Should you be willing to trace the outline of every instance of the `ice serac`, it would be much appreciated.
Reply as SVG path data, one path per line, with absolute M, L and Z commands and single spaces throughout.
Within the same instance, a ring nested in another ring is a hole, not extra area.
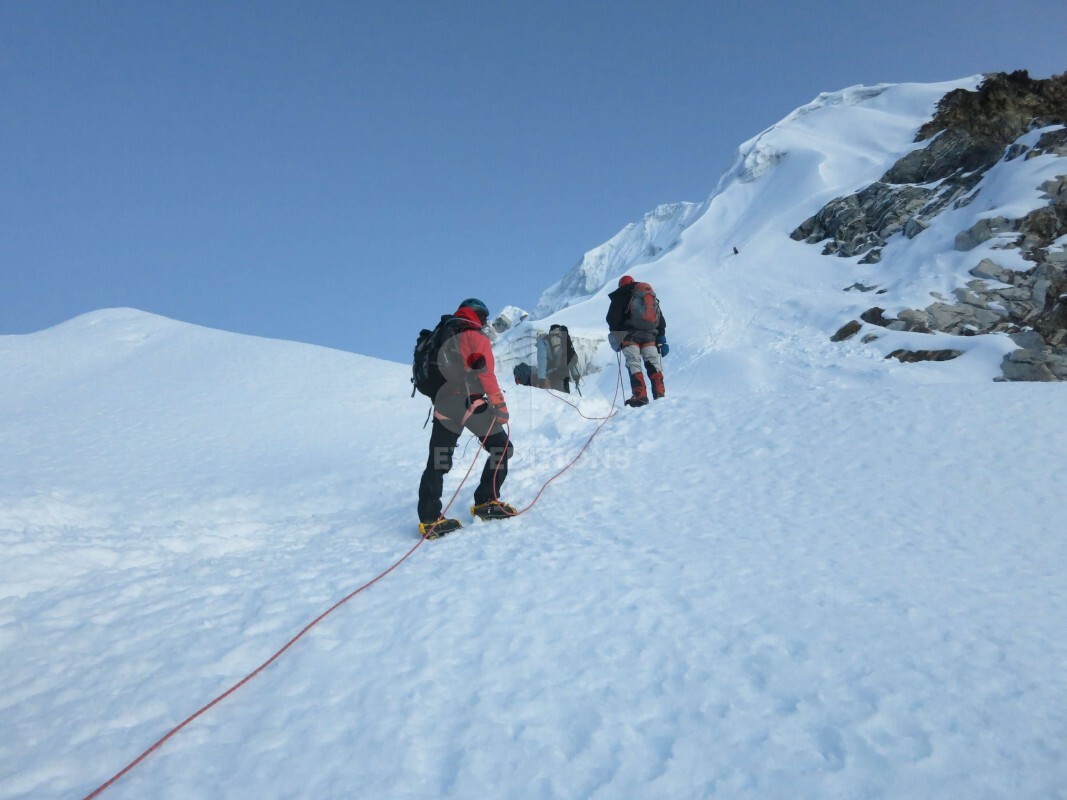
M 529 316 L 527 311 L 512 305 L 508 305 L 489 323 L 488 332 L 491 340 L 496 341 L 501 335 L 514 328 Z
M 677 245 L 683 231 L 688 228 L 706 207 L 704 203 L 679 202 L 661 205 L 644 216 L 640 222 L 628 224 L 610 240 L 586 253 L 581 260 L 566 276 L 543 293 L 534 312 L 534 318 L 542 318 L 574 303 L 592 296 L 612 279 L 620 276 L 633 266 L 653 261 Z

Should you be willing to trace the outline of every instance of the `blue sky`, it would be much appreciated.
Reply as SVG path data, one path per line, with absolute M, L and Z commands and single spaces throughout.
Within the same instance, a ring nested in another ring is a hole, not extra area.
M 1060 0 L 1001 2 L 658 2 L 521 2 L 470 0 L 427 2 L 60 2 L 0 2 L 0 334 L 32 332 L 98 308 L 130 306 L 184 321 L 249 334 L 302 341 L 403 361 L 408 359 L 417 330 L 473 294 L 496 310 L 509 303 L 528 308 L 588 251 L 662 202 L 706 200 L 742 143 L 819 94 L 857 84 L 945 81 L 987 71 L 1026 69 L 1037 78 L 1066 71 L 1067 6 Z

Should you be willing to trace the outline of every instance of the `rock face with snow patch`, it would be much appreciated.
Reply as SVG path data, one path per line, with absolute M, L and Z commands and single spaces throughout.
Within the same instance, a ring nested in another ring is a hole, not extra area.
M 491 341 L 495 341 L 506 332 L 514 328 L 529 316 L 528 312 L 510 304 L 502 310 L 489 324 L 488 329 L 488 333 Z
M 989 75 L 975 91 L 958 89 L 943 97 L 933 118 L 919 130 L 916 141 L 930 143 L 901 157 L 877 182 L 855 194 L 833 200 L 790 234 L 795 240 L 824 244 L 824 254 L 860 258 L 860 263 L 878 264 L 889 238 L 899 234 L 910 239 L 920 236 L 943 211 L 968 206 L 982 192 L 981 182 L 993 165 L 1045 155 L 1067 157 L 1067 73 L 1045 80 L 1031 79 L 1025 71 Z M 956 236 L 955 250 L 967 252 L 997 238 L 997 248 L 1017 251 L 1034 267 L 1024 270 L 1005 269 L 989 257 L 981 259 L 969 273 L 974 279 L 924 309 L 908 309 L 887 320 L 877 308 L 865 313 L 863 321 L 896 330 L 972 335 L 998 332 L 1012 334 L 1020 349 L 1006 357 L 1002 370 L 1007 380 L 1067 380 L 1067 160 L 1061 175 L 1040 185 L 1045 205 L 1015 220 L 1000 215 L 982 219 Z M 848 338 L 844 328 L 835 334 L 836 339 Z

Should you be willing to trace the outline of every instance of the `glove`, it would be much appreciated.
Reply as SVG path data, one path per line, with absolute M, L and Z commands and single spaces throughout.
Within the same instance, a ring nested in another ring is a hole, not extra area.
M 614 352 L 618 352 L 621 350 L 621 346 L 619 336 L 618 338 L 614 332 L 609 334 L 608 339 L 609 344 L 611 348 Z
M 667 356 L 669 352 L 669 346 L 664 336 L 657 337 L 657 347 L 662 357 L 663 356 Z
M 538 388 L 545 389 L 550 389 L 551 385 L 549 380 L 546 378 L 544 378 L 539 380 L 537 384 Z
M 509 421 L 509 413 L 502 392 L 488 397 L 489 406 L 497 422 L 503 425 Z

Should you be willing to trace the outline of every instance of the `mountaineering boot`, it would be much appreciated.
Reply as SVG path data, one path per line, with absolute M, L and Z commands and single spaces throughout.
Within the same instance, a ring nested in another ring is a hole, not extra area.
M 643 374 L 638 372 L 630 375 L 631 383 L 632 396 L 624 402 L 625 404 L 632 407 L 639 407 L 645 405 L 649 402 Z
M 518 512 L 513 506 L 498 500 L 492 500 L 485 503 L 471 506 L 470 510 L 472 515 L 484 520 L 504 519 L 510 517 L 516 516 Z
M 650 374 L 650 378 L 652 386 L 652 393 L 653 399 L 659 399 L 665 396 L 664 380 L 662 372 L 658 372 Z
M 419 524 L 419 529 L 421 534 L 425 539 L 430 540 L 437 539 L 462 527 L 461 523 L 455 519 L 451 519 L 441 516 L 438 520 L 430 522 L 424 522 Z

